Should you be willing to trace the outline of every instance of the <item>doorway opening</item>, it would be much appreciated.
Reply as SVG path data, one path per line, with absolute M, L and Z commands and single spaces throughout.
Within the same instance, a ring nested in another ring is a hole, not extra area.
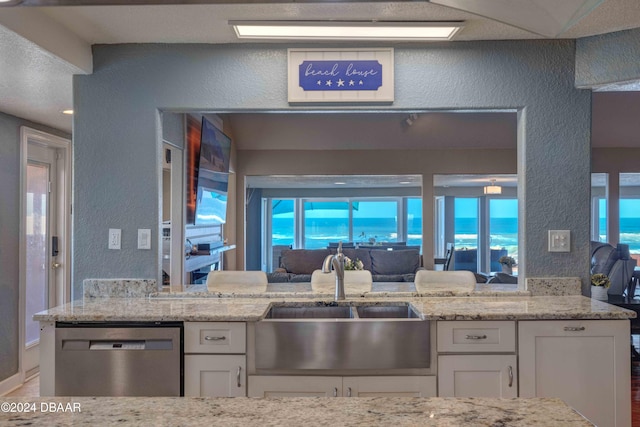
M 20 267 L 20 317 L 19 332 L 20 340 L 19 373 L 22 381 L 31 377 L 39 372 L 39 323 L 33 320 L 33 314 L 72 300 L 71 286 L 71 145 L 69 140 L 27 127 L 21 127 L 21 134 Z

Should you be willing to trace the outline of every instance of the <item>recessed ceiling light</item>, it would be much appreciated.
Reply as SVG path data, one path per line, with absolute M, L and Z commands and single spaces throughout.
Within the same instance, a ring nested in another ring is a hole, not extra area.
M 346 185 L 346 182 L 334 182 L 334 185 Z
M 402 181 L 398 183 L 401 183 L 399 184 L 406 185 L 411 184 L 411 182 L 409 181 Z
M 62 110 L 62 113 L 68 115 L 72 115 L 74 114 L 74 110 L 72 109 L 65 109 L 67 110 Z M 1 1 L 3 0 L 0 0 Z
M 402 22 L 358 21 L 354 22 L 340 21 L 228 21 L 233 26 L 238 38 L 269 39 L 361 40 L 395 40 L 402 41 L 449 40 L 463 27 L 464 21 L 442 22 Z

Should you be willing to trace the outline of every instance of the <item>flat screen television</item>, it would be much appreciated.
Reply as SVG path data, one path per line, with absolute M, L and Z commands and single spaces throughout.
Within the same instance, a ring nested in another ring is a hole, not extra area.
M 197 179 L 197 188 L 195 210 L 195 225 L 204 225 L 221 224 L 226 222 L 226 215 L 230 156 L 231 142 L 230 138 L 218 129 L 203 116 L 202 122 Z
M 214 172 L 206 170 L 200 170 L 198 181 L 195 218 L 195 225 L 203 225 L 222 224 L 226 222 L 227 195 L 228 191 L 228 173 Z

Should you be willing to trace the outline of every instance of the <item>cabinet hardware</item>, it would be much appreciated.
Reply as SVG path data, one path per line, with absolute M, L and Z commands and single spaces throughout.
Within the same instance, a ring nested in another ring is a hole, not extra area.
M 466 335 L 466 339 L 471 340 L 480 340 L 487 339 L 487 335 Z
M 333 397 L 337 397 L 338 393 L 338 391 L 337 387 L 334 387 L 333 392 Z
M 207 341 L 222 341 L 226 340 L 226 337 L 224 336 L 206 336 L 203 338 Z
M 352 391 L 351 387 L 348 387 L 347 392 L 347 397 L 352 397 Z
M 508 386 L 511 387 L 512 387 L 513 383 L 513 370 L 512 366 L 509 366 L 508 369 L 509 381 Z
M 238 366 L 237 375 L 237 387 L 241 388 L 241 366 Z
M 586 328 L 583 326 L 577 327 L 565 326 L 564 329 L 564 331 L 572 331 L 570 332 L 579 331 L 584 331 Z

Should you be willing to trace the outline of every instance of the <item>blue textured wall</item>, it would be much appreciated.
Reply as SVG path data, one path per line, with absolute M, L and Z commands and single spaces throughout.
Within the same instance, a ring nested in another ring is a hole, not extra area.
M 291 107 L 287 104 L 286 81 L 287 49 L 280 45 L 106 45 L 94 47 L 94 74 L 74 78 L 74 153 L 75 157 L 74 284 L 77 293 L 84 277 L 157 277 L 159 259 L 155 236 L 153 251 L 135 251 L 136 229 L 143 228 L 157 229 L 158 220 L 160 122 L 158 109 L 232 111 L 299 110 L 306 107 Z M 574 89 L 574 43 L 570 41 L 509 41 L 397 46 L 395 52 L 395 102 L 390 106 L 365 107 L 382 110 L 437 109 L 518 109 L 518 170 L 520 182 L 521 254 L 525 260 L 518 270 L 528 276 L 580 276 L 588 286 L 590 159 L 590 92 Z M 567 254 L 549 254 L 547 250 L 547 229 L 569 229 L 572 233 L 572 251 Z M 122 228 L 123 250 L 110 252 L 107 247 L 107 228 Z M 379 166 L 371 165 L 371 173 L 380 173 Z M 243 237 L 238 226 L 238 240 Z
M 608 34 L 578 39 L 576 47 L 576 72 L 575 83 L 577 87 L 590 87 L 628 81 L 640 80 L 640 33 L 640 29 L 633 29 Z

